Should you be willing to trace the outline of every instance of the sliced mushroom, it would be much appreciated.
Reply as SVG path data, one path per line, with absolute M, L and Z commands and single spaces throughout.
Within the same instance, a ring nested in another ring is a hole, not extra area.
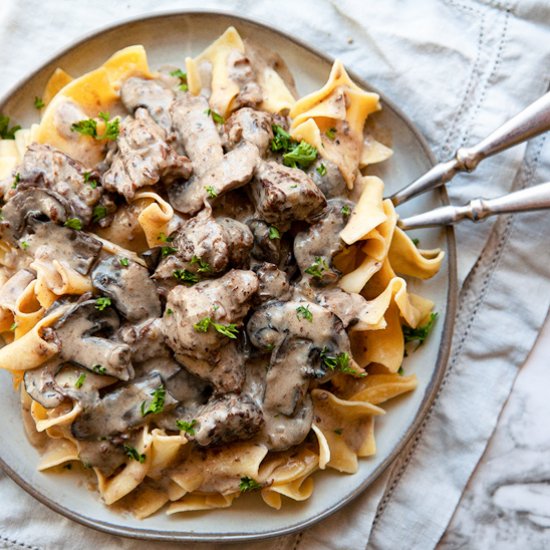
M 93 372 L 101 372 L 122 380 L 128 380 L 133 377 L 134 373 L 131 361 L 131 350 L 128 345 L 108 339 L 119 327 L 119 319 L 112 307 L 99 312 L 95 300 L 87 300 L 76 304 L 60 318 L 53 327 L 54 333 L 61 345 L 60 356 L 62 360 L 74 362 Z M 94 336 L 99 333 L 108 337 Z
M 349 293 L 335 286 L 334 288 L 322 289 L 316 297 L 319 304 L 326 308 L 340 318 L 345 328 L 356 326 L 359 328 L 358 323 L 369 314 L 369 305 L 366 299 L 362 295 L 354 293 Z
M 127 260 L 126 265 L 122 265 L 119 258 L 115 256 L 110 256 L 99 263 L 92 272 L 92 284 L 105 295 L 111 298 L 117 310 L 131 323 L 136 323 L 152 317 L 159 317 L 161 313 L 161 303 L 155 285 L 149 277 L 148 270 L 134 261 Z
M 344 199 L 332 199 L 327 202 L 327 207 L 320 219 L 311 225 L 308 229 L 297 234 L 294 243 L 294 256 L 303 276 L 311 283 L 318 285 L 325 285 L 337 282 L 341 275 L 340 271 L 333 266 L 333 258 L 343 249 L 345 245 L 339 236 L 341 231 L 347 223 L 353 204 L 352 202 Z

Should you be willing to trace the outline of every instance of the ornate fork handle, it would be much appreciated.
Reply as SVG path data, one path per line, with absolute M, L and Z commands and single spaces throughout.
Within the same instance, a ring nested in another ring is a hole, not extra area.
M 472 172 L 482 160 L 517 144 L 550 130 L 550 91 L 501 126 L 480 142 L 472 147 L 459 149 L 452 160 L 437 164 L 425 174 L 393 195 L 391 199 L 396 206 L 419 194 L 440 186 L 449 181 L 459 172 Z
M 541 184 L 493 199 L 476 198 L 463 206 L 445 206 L 417 215 L 406 218 L 398 221 L 398 226 L 405 230 L 432 226 L 453 224 L 465 219 L 477 222 L 482 220 L 489 216 L 507 213 L 512 213 L 537 210 L 550 209 L 550 182 Z

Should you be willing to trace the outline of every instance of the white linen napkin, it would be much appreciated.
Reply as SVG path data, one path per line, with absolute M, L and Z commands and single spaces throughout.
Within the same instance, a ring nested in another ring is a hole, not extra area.
M 459 145 L 472 144 L 548 90 L 550 59 L 550 7 L 545 0 L 502 1 L 486 0 L 388 0 L 381 2 L 358 0 L 287 0 L 195 1 L 191 2 L 131 0 L 122 3 L 103 0 L 83 4 L 68 1 L 4 0 L 0 5 L 0 93 L 76 37 L 121 18 L 170 9 L 218 8 L 266 21 L 343 60 L 346 65 L 387 94 L 418 125 L 441 161 L 447 158 Z M 400 459 L 368 491 L 338 513 L 304 533 L 255 544 L 240 544 L 241 549 L 303 550 L 307 549 L 404 548 L 425 550 L 436 546 L 488 441 L 516 375 L 532 345 L 548 311 L 550 292 L 550 263 L 547 258 L 550 217 L 545 213 L 533 213 L 515 217 L 501 217 L 481 225 L 463 224 L 457 227 L 460 291 L 457 323 L 447 375 L 428 416 Z M 195 547 L 191 545 L 139 542 L 98 533 L 59 516 L 30 497 L 0 473 L 0 548 L 37 549 L 101 548 L 142 549 Z M 550 146 L 543 136 L 483 163 L 473 175 L 457 178 L 448 189 L 453 202 L 461 203 L 478 196 L 491 197 L 550 179 Z M 216 545 L 196 545 L 204 550 Z

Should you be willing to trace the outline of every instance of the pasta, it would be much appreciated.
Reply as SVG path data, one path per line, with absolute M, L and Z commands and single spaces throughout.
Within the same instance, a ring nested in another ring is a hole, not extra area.
M 0 368 L 10 371 L 21 395 L 22 417 L 30 440 L 43 451 L 38 471 L 77 467 L 95 478 L 95 485 L 106 505 L 129 510 L 141 520 L 162 510 L 171 515 L 228 507 L 244 493 L 255 492 L 269 507 L 279 510 L 287 499 L 304 502 L 314 494 L 314 473 L 330 468 L 346 474 L 356 473 L 360 459 L 376 454 L 375 417 L 385 414 L 384 403 L 418 387 L 415 374 L 404 375 L 402 364 L 408 341 L 422 343 L 435 319 L 433 302 L 409 291 L 407 278 L 427 279 L 436 275 L 444 259 L 443 251 L 421 249 L 396 225 L 397 215 L 380 178 L 367 174 L 369 165 L 390 159 L 392 151 L 364 129 L 367 118 L 381 108 L 378 95 L 358 88 L 337 60 L 323 88 L 298 99 L 293 81 L 280 57 L 244 40 L 233 26 L 196 57 L 187 57 L 185 69 L 150 70 L 143 46 L 132 46 L 117 52 L 96 70 L 74 78 L 58 67 L 44 89 L 40 122 L 0 141 L 0 178 L 4 201 L 0 260 Z

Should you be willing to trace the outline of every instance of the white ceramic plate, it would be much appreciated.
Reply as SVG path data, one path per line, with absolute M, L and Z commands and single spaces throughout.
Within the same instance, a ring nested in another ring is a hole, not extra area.
M 289 533 L 309 526 L 332 513 L 355 497 L 377 478 L 403 447 L 426 413 L 440 383 L 449 350 L 455 306 L 456 270 L 453 232 L 449 229 L 432 229 L 415 232 L 425 248 L 440 247 L 448 253 L 440 273 L 429 282 L 411 283 L 412 289 L 434 300 L 440 318 L 426 344 L 405 360 L 405 371 L 417 373 L 420 385 L 416 391 L 392 402 L 385 416 L 377 418 L 376 433 L 378 451 L 375 457 L 360 460 L 360 470 L 354 475 L 344 475 L 328 470 L 316 474 L 314 495 L 304 503 L 286 501 L 279 512 L 260 504 L 258 495 L 244 495 L 228 509 L 182 514 L 169 517 L 161 513 L 142 521 L 112 511 L 102 504 L 97 494 L 88 490 L 75 473 L 52 474 L 36 472 L 39 455 L 26 439 L 19 412 L 18 396 L 13 392 L 10 376 L 4 372 L 0 373 L 0 463 L 5 471 L 26 490 L 48 506 L 66 516 L 91 527 L 117 535 L 160 540 L 201 540 L 220 541 L 256 539 Z M 230 25 L 234 25 L 242 35 L 266 44 L 283 56 L 295 78 L 299 95 L 307 94 L 325 83 L 332 61 L 296 40 L 261 24 L 222 14 L 192 12 L 165 14 L 124 23 L 85 38 L 42 67 L 13 89 L 0 104 L 0 110 L 25 127 L 37 120 L 33 102 L 34 96 L 40 96 L 47 80 L 54 69 L 59 66 L 77 76 L 98 66 L 116 50 L 132 44 L 144 44 L 152 68 L 167 64 L 182 66 L 185 56 L 197 54 L 216 38 Z M 387 193 L 393 192 L 427 170 L 434 162 L 424 140 L 402 113 L 387 102 L 382 94 L 383 113 L 376 115 L 380 123 L 391 131 L 395 155 L 376 171 L 386 182 Z M 417 199 L 401 209 L 402 214 L 429 209 L 447 201 L 443 190 Z M 373 88 L 352 74 L 357 83 L 367 89 Z

